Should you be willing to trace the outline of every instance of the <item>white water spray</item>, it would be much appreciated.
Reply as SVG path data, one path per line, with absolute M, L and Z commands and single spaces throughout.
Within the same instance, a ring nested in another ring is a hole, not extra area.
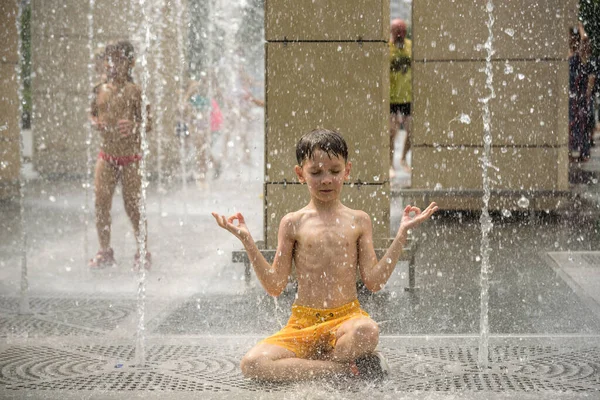
M 491 59 L 493 55 L 493 31 L 494 19 L 493 12 L 494 8 L 492 0 L 488 0 L 486 6 L 488 17 L 486 24 L 488 28 L 488 38 L 485 44 L 486 53 L 486 65 L 485 69 L 486 79 L 486 88 L 489 92 L 488 96 L 480 100 L 483 106 L 483 124 L 484 128 L 483 137 L 484 142 L 482 160 L 483 200 L 482 214 L 480 218 L 481 232 L 482 235 L 480 248 L 481 258 L 481 274 L 480 279 L 481 287 L 480 306 L 481 310 L 480 319 L 480 336 L 478 358 L 478 365 L 480 369 L 484 369 L 488 367 L 488 348 L 489 326 L 488 318 L 489 304 L 489 279 L 490 269 L 489 255 L 491 250 L 488 236 L 493 226 L 489 211 L 490 189 L 490 181 L 488 170 L 492 164 L 490 159 L 492 139 L 491 128 L 491 115 L 489 103 L 495 96 L 493 85 L 493 68 Z
M 84 235 L 83 239 L 84 265 L 89 259 L 89 231 L 91 207 L 90 206 L 92 182 L 92 157 L 91 148 L 93 136 L 93 128 L 91 120 L 88 119 L 88 129 L 86 141 L 86 161 L 87 159 L 86 177 L 84 185 L 85 189 L 84 220 Z M 94 18 L 95 0 L 89 0 L 88 25 L 88 49 L 89 53 L 88 74 L 88 88 L 94 88 L 95 62 L 95 52 L 93 43 L 94 39 Z M 88 104 L 91 105 L 94 95 L 90 89 L 88 92 Z
M 21 65 L 22 61 L 21 46 L 22 48 L 21 28 L 22 9 L 23 5 L 21 1 L 18 1 L 17 15 L 15 17 L 15 21 L 17 32 L 17 62 L 15 68 L 15 78 L 17 82 L 18 107 L 16 124 L 19 130 L 20 145 L 19 146 L 19 160 L 20 164 L 19 183 L 20 228 L 21 230 L 21 269 L 19 314 L 30 314 L 29 297 L 28 271 L 27 266 L 27 237 L 25 217 L 25 179 L 23 171 L 24 159 L 23 155 L 24 149 L 24 142 L 22 125 L 23 101 L 23 82 L 21 78 L 22 69 Z
M 147 240 L 146 242 L 147 228 L 146 201 L 146 188 L 148 184 L 146 173 L 146 159 L 149 153 L 146 131 L 148 124 L 148 114 L 146 105 L 148 104 L 148 84 L 149 78 L 148 55 L 150 48 L 150 30 L 148 12 L 148 2 L 145 0 L 139 0 L 140 8 L 142 15 L 142 25 L 144 36 L 143 45 L 141 53 L 141 58 L 142 74 L 141 78 L 142 108 L 142 121 L 140 129 L 141 146 L 142 156 L 139 162 L 139 172 L 141 179 L 141 183 L 139 205 L 140 218 L 139 223 L 139 230 L 137 241 L 139 252 L 139 259 L 137 309 L 138 319 L 136 345 L 136 365 L 141 366 L 145 365 L 146 360 L 145 351 L 145 299 Z
M 154 110 L 155 120 L 153 129 L 156 137 L 157 167 L 158 215 L 159 215 L 158 223 L 162 224 L 163 204 L 165 190 L 163 186 L 164 177 L 163 174 L 163 154 L 162 150 L 163 132 L 164 110 L 163 104 L 164 98 L 164 82 L 163 84 L 164 66 L 163 53 L 162 48 L 164 35 L 165 25 L 163 17 L 161 3 L 154 7 L 153 19 L 160 27 L 157 29 L 155 58 L 156 62 L 156 75 L 153 81 L 155 84 L 154 92 L 155 96 Z M 160 241 L 156 244 L 160 245 Z
M 184 77 L 185 71 L 185 54 L 183 33 L 184 21 L 182 0 L 175 0 L 175 7 L 177 11 L 176 22 L 175 20 L 178 52 L 177 63 L 178 69 L 177 74 L 180 93 L 178 97 L 178 115 L 181 126 L 179 139 L 180 143 L 180 161 L 183 196 L 183 220 L 180 221 L 182 225 L 187 222 L 188 213 L 187 208 L 188 191 L 187 189 L 186 144 L 185 132 L 183 130 L 185 100 L 185 81 Z

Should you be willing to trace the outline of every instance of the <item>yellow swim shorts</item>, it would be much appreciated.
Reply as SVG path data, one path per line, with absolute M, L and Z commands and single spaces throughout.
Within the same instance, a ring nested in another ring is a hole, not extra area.
M 358 299 L 334 309 L 318 309 L 292 304 L 292 313 L 285 327 L 278 332 L 260 342 L 280 346 L 295 353 L 297 357 L 306 359 L 315 358 L 320 354 L 327 353 L 335 348 L 337 330 L 342 323 L 354 318 L 369 317 L 368 313 L 361 309 Z

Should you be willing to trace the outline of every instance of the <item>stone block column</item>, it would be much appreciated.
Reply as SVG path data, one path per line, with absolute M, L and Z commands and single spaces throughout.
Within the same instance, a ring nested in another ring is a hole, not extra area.
M 19 112 L 17 65 L 19 61 L 18 54 L 18 34 L 16 24 L 18 9 L 17 1 L 1 1 L 0 6 L 0 55 L 0 200 L 14 198 L 19 191 L 20 157 L 20 126 L 21 120 Z
M 266 69 L 265 158 L 264 236 L 266 248 L 276 248 L 279 221 L 287 213 L 305 206 L 310 200 L 306 187 L 299 184 L 294 172 L 296 143 L 303 134 L 317 127 L 339 130 L 348 143 L 353 167 L 349 184 L 345 187 L 342 200 L 348 207 L 366 210 L 373 219 L 375 247 L 382 246 L 389 239 L 389 153 L 388 126 L 389 104 L 389 52 L 387 43 L 389 35 L 389 0 L 359 0 L 351 2 L 340 0 L 317 1 L 301 0 L 265 0 Z
M 508 195 L 501 201 L 493 196 L 490 206 L 494 208 L 515 208 L 520 195 L 510 197 L 510 193 L 527 192 L 540 199 L 536 194 L 568 191 L 568 26 L 576 24 L 576 0 L 542 0 L 534 2 L 518 0 L 514 1 L 494 1 L 493 50 L 493 85 L 496 97 L 490 101 L 493 169 L 489 171 L 493 189 Z M 413 116 L 413 167 L 412 188 L 432 190 L 430 198 L 439 202 L 444 209 L 480 209 L 482 202 L 478 197 L 436 196 L 436 191 L 481 191 L 482 185 L 480 158 L 483 150 L 483 123 L 481 98 L 487 97 L 484 44 L 488 37 L 486 1 L 457 0 L 452 2 L 424 0 L 413 2 Z M 548 208 L 548 202 L 531 203 L 533 208 Z

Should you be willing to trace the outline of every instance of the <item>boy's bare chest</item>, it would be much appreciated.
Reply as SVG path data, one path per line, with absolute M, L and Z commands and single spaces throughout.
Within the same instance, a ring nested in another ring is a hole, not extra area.
M 98 97 L 97 105 L 100 113 L 104 114 L 104 116 L 110 118 L 110 117 L 125 116 L 132 112 L 135 98 L 131 90 L 126 87 L 118 88 L 111 85 L 104 85 Z
M 356 227 L 349 221 L 330 221 L 326 222 L 310 223 L 306 224 L 299 230 L 298 241 L 304 250 L 316 256 L 323 256 L 328 255 L 333 256 L 347 254 L 349 248 L 355 249 L 358 238 L 358 233 Z

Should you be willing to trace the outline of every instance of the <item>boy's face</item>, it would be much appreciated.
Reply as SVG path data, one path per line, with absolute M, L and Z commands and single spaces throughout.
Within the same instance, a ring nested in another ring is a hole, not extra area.
M 316 149 L 311 158 L 305 160 L 301 166 L 296 166 L 295 171 L 301 183 L 307 183 L 311 198 L 326 202 L 339 199 L 344 181 L 348 179 L 351 168 L 351 163 L 346 161 L 341 157 L 332 156 L 331 159 L 328 154 L 320 149 Z
M 106 58 L 106 63 L 107 75 L 111 78 L 122 78 L 127 77 L 128 72 L 132 64 L 120 51 L 117 50 L 107 53 Z

